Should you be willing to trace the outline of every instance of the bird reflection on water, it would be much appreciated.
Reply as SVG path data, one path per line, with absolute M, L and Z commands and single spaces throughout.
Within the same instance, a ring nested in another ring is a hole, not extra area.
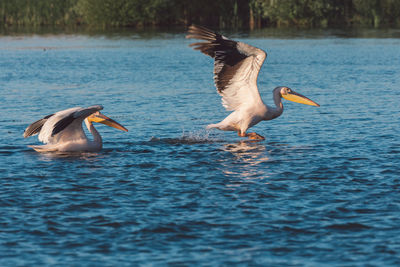
M 267 157 L 263 157 L 266 150 L 265 144 L 257 141 L 249 140 L 241 140 L 240 142 L 234 143 L 224 145 L 224 150 L 232 153 L 236 158 L 252 165 L 256 165 L 262 162 L 266 162 L 270 159 Z
M 64 160 L 71 160 L 73 161 L 79 159 L 79 160 L 92 161 L 97 161 L 103 158 L 104 153 L 90 152 L 59 152 L 53 153 L 55 152 L 51 152 L 47 153 L 41 153 L 38 155 L 35 154 L 35 157 L 37 157 L 42 161 L 51 161 L 59 159 Z
M 265 143 L 256 141 L 248 140 L 243 140 L 236 143 L 225 144 L 222 149 L 227 152 L 231 153 L 234 158 L 233 160 L 230 158 L 223 162 L 223 173 L 227 175 L 233 175 L 238 176 L 245 179 L 264 179 L 270 176 L 266 172 L 265 174 L 264 170 L 256 167 L 257 165 L 268 162 L 271 159 L 265 154 L 268 153 Z

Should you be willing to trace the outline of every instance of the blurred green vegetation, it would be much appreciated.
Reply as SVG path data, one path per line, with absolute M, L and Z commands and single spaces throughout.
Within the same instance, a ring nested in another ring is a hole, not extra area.
M 376 27 L 387 26 L 400 27 L 400 0 L 204 0 L 200 1 L 180 0 L 0 0 L 0 26 L 4 27 L 17 26 L 28 26 L 32 27 L 49 26 L 67 26 L 84 25 L 97 28 L 116 27 L 178 26 L 185 26 L 193 23 L 216 27 L 232 27 L 251 28 L 293 26 L 324 27 L 361 25 L 359 26 Z

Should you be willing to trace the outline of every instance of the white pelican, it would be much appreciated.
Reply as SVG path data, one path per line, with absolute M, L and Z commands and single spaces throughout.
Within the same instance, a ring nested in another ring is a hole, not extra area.
M 118 123 L 99 112 L 104 108 L 100 105 L 96 105 L 85 108 L 76 107 L 57 112 L 47 116 L 35 122 L 28 126 L 23 134 L 24 138 L 38 134 L 39 134 L 38 139 L 46 145 L 28 146 L 39 152 L 67 152 L 90 151 L 98 151 L 102 149 L 102 138 L 91 122 L 101 123 L 127 132 L 127 129 Z M 84 121 L 88 130 L 93 136 L 93 140 L 89 140 L 84 131 L 82 125 L 83 120 Z
M 273 98 L 276 107 L 271 107 L 264 104 L 260 96 L 257 86 L 257 78 L 261 67 L 265 59 L 267 54 L 262 50 L 244 43 L 231 40 L 220 34 L 212 31 L 204 27 L 191 25 L 189 28 L 187 38 L 204 40 L 205 42 L 192 43 L 191 46 L 214 59 L 214 81 L 218 92 L 222 98 L 222 105 L 229 111 L 234 111 L 222 121 L 216 124 L 207 125 L 207 129 L 215 128 L 226 131 L 237 131 L 239 136 L 262 140 L 265 138 L 255 133 L 245 133 L 248 129 L 263 120 L 271 120 L 276 118 L 282 114 L 283 110 L 283 106 L 281 100 L 282 97 L 288 100 L 299 103 L 315 106 L 320 105 L 287 87 L 276 87 L 273 91 Z

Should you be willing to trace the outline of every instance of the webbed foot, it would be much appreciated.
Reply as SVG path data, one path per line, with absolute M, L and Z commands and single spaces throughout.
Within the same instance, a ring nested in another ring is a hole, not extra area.
M 254 132 L 248 133 L 241 133 L 239 130 L 238 135 L 238 136 L 243 137 L 247 137 L 251 140 L 264 140 L 266 139 L 262 136 Z
M 265 140 L 265 137 L 262 136 L 254 132 L 250 133 L 248 133 L 247 136 L 250 140 Z

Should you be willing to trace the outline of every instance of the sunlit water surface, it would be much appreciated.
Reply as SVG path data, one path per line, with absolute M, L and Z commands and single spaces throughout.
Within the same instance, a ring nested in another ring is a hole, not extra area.
M 400 40 L 398 31 L 373 37 L 320 32 L 283 35 L 261 31 L 251 34 L 230 34 L 236 38 L 266 50 L 268 57 L 259 77 L 260 92 L 265 102 L 272 105 L 271 91 L 278 85 L 288 86 L 318 102 L 319 108 L 284 101 L 285 111 L 277 120 L 261 123 L 252 129 L 267 138 L 262 142 L 245 142 L 234 133 L 204 130 L 207 124 L 220 121 L 227 115 L 213 86 L 211 59 L 189 48 L 183 32 L 174 33 L 156 32 L 149 34 L 130 33 L 105 35 L 0 35 L 0 97 L 1 101 L 0 132 L 0 266 L 79 265 L 83 264 L 115 266 L 145 264 L 229 265 L 234 264 L 269 266 L 274 265 L 376 265 L 400 265 Z M 36 137 L 23 139 L 22 134 L 27 125 L 45 115 L 74 106 L 88 106 L 102 103 L 104 113 L 129 129 L 128 134 L 102 125 L 96 125 L 104 140 L 102 152 L 71 155 L 38 154 L 26 146 L 39 143 Z

